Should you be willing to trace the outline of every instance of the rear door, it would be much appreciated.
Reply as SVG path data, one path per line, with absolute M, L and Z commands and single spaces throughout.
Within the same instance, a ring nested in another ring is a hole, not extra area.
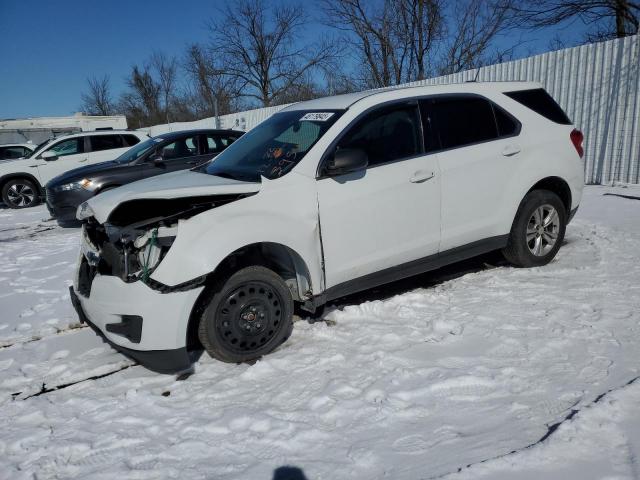
M 88 137 L 89 145 L 88 163 L 98 163 L 106 161 L 114 160 L 129 148 L 129 145 L 125 142 L 120 134 L 104 134 L 100 135 L 92 135 Z
M 438 155 L 441 174 L 442 202 L 442 235 L 440 251 L 442 251 L 506 233 L 500 230 L 505 225 L 504 211 L 509 209 L 503 198 L 504 187 L 513 177 L 519 157 L 521 147 L 518 141 L 520 123 L 505 111 L 485 98 L 477 95 L 454 95 L 450 96 L 438 96 L 421 101 L 422 114 L 432 122 L 440 149 Z

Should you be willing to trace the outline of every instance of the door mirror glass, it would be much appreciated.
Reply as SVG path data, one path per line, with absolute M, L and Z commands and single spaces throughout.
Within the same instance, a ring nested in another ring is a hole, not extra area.
M 326 167 L 327 174 L 331 176 L 340 175 L 366 169 L 368 165 L 368 157 L 366 151 L 359 149 L 342 148 L 337 150 L 334 155 L 329 161 Z
M 156 152 L 157 153 L 152 154 L 149 159 L 154 165 L 159 166 L 164 164 L 164 159 L 162 155 L 160 153 Z
M 49 150 L 50 151 L 46 151 L 41 154 L 41 158 L 46 161 L 53 161 L 58 159 L 58 155 L 53 151 Z

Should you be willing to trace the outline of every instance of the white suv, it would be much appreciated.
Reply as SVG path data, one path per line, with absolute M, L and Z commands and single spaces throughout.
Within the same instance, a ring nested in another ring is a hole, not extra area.
M 84 220 L 82 250 L 71 297 L 81 319 L 93 326 L 114 346 L 157 371 L 177 370 L 190 364 L 189 352 L 202 346 L 212 357 L 229 362 L 251 361 L 275 349 L 291 335 L 294 304 L 312 312 L 330 300 L 500 248 L 511 263 L 522 267 L 541 266 L 551 261 L 562 244 L 566 226 L 579 205 L 583 188 L 582 137 L 552 98 L 537 83 L 504 83 L 475 83 L 382 90 L 324 98 L 295 104 L 279 112 L 247 133 L 204 168 L 161 176 L 133 183 L 95 197 L 79 207 L 78 218 Z
M 44 185 L 53 178 L 70 170 L 83 166 L 115 159 L 122 153 L 142 140 L 147 139 L 148 135 L 144 132 L 107 130 L 84 132 L 53 138 L 37 146 L 33 152 L 28 157 L 5 161 L 0 163 L 0 192 L 2 201 L 10 208 L 24 208 L 36 205 L 44 194 Z

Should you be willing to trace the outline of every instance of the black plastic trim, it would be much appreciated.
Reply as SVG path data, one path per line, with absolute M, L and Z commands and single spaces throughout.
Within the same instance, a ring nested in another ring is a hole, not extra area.
M 86 315 L 72 286 L 69 289 L 72 305 L 76 311 L 81 322 L 85 323 L 95 331 L 104 341 L 123 354 L 151 370 L 158 373 L 173 373 L 185 371 L 191 368 L 192 360 L 186 346 L 178 349 L 142 351 L 129 349 L 116 344 L 107 338 L 103 332 L 98 327 L 94 325 Z
M 579 205 L 570 211 L 567 222 L 568 225 L 572 220 L 576 214 L 579 207 Z
M 509 234 L 488 238 L 432 255 L 360 277 L 331 287 L 322 294 L 314 299 L 314 305 L 318 306 L 329 301 L 355 293 L 416 275 L 424 273 L 495 250 L 503 248 L 507 245 Z

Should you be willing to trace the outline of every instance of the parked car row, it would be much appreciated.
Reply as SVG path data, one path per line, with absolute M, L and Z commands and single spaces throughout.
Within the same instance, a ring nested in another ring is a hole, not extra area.
M 78 224 L 75 215 L 78 205 L 89 198 L 102 192 L 136 180 L 182 169 L 192 168 L 211 159 L 240 136 L 242 132 L 223 130 L 202 130 L 178 132 L 151 138 L 144 132 L 115 130 L 77 133 L 48 140 L 37 147 L 31 146 L 30 152 L 19 150 L 25 155 L 0 163 L 0 190 L 3 202 L 10 208 L 26 208 L 37 204 L 46 197 L 47 206 L 52 216 L 63 226 Z M 18 152 L 16 145 L 7 146 L 12 151 Z
M 0 161 L 5 160 L 11 160 L 28 157 L 32 154 L 36 147 L 36 145 L 32 143 L 10 143 L 0 145 Z

